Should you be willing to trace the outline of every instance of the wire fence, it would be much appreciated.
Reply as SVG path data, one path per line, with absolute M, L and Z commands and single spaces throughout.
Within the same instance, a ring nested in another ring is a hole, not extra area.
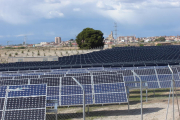
M 156 67 L 124 68 L 110 68 L 94 69 L 96 68 L 77 70 L 73 71 L 72 69 L 70 70 L 57 72 L 58 70 L 45 71 L 30 73 L 10 73 L 6 72 L 1 74 L 0 80 L 0 85 L 19 84 L 36 84 L 47 83 L 48 89 L 47 100 L 57 99 L 59 105 L 52 104 L 48 106 L 47 105 L 46 120 L 83 120 L 85 115 L 85 119 L 90 120 L 117 120 L 121 119 L 126 120 L 137 120 L 142 119 L 159 120 L 164 119 L 170 120 L 175 119 L 179 119 L 178 98 L 180 94 L 180 66 L 164 66 L 162 67 Z M 75 97 L 79 95 L 82 96 L 82 91 L 80 87 L 82 85 L 86 92 L 86 96 L 88 93 L 93 98 L 85 98 L 86 100 L 91 99 L 90 104 L 86 103 L 85 112 L 84 114 L 83 109 L 83 101 L 82 97 Z M 113 100 L 118 99 L 123 99 L 115 92 L 121 92 L 121 88 L 127 88 L 124 92 L 128 95 L 123 97 L 129 101 L 124 102 L 120 101 L 116 102 L 109 101 L 109 99 Z M 115 95 L 105 97 L 102 95 L 107 93 L 108 92 Z M 80 86 L 72 80 L 72 76 L 78 81 Z M 142 95 L 140 89 L 142 84 Z M 120 86 L 122 82 L 125 86 Z M 173 101 L 172 96 L 174 96 L 174 106 Z M 103 102 L 97 100 L 105 100 Z M 71 95 L 67 94 L 71 92 Z M 141 116 L 141 111 L 143 116 Z

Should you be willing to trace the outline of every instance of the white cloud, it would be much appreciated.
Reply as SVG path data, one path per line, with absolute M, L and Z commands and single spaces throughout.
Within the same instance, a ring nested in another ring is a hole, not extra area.
M 71 10 L 75 11 L 82 11 L 81 18 L 85 17 L 92 18 L 99 15 L 109 19 L 111 19 L 117 22 L 124 24 L 137 24 L 141 25 L 149 23 L 153 24 L 154 23 L 156 24 L 160 22 L 158 20 L 162 19 L 164 20 L 160 23 L 166 23 L 170 21 L 167 21 L 173 18 L 176 19 L 180 18 L 180 13 L 179 15 L 180 7 L 180 1 L 178 0 L 15 0 L 17 1 L 11 0 L 0 0 L 1 4 L 0 5 L 0 20 L 2 20 L 9 23 L 16 24 L 22 24 L 32 22 L 35 20 L 43 19 L 43 18 L 47 19 L 58 18 L 64 18 L 70 16 L 72 16 L 72 14 Z M 74 14 L 81 14 L 78 12 L 77 13 L 73 13 L 74 16 L 79 16 Z
M 4 37 L 0 35 L 0 38 Z
M 73 11 L 80 11 L 82 9 L 78 8 L 74 8 Z
M 17 37 L 28 36 L 35 35 L 33 33 L 30 33 L 26 34 L 20 34 L 14 36 Z

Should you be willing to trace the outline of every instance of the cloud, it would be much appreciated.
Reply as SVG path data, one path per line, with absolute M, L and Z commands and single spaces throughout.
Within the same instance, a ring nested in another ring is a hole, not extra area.
M 73 11 L 80 11 L 82 9 L 78 8 L 74 8 Z
M 0 38 L 4 37 L 0 35 Z
M 179 10 L 180 11 L 180 0 L 15 0 L 17 1 L 11 0 L 1 0 L 0 9 L 0 20 L 13 24 L 26 24 L 37 20 L 58 18 L 60 19 L 73 17 L 73 19 L 79 18 L 79 17 L 83 19 L 90 18 L 92 19 L 97 17 L 97 16 L 113 20 L 121 24 L 139 25 L 150 24 L 167 24 L 170 20 L 175 21 L 171 18 L 178 19 L 180 18 Z M 73 14 L 71 10 L 76 11 L 82 11 L 80 12 L 74 12 Z
M 33 33 L 30 33 L 26 34 L 20 34 L 14 36 L 17 37 L 28 36 L 35 35 Z

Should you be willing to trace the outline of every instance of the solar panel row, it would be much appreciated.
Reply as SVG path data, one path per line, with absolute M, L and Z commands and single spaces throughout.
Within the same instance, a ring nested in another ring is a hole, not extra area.
M 8 86 L 0 86 L 0 119 L 7 120 L 25 120 L 29 119 L 38 120 L 45 120 L 46 106 L 46 94 L 47 88 L 46 84 L 43 84 L 39 85 L 26 85 Z

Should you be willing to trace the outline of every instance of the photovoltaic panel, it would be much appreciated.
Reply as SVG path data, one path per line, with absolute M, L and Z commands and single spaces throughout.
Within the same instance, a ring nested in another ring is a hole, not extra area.
M 155 70 L 153 69 L 140 69 L 138 70 L 134 70 L 134 72 L 138 75 L 155 75 Z
M 72 77 L 85 76 L 90 75 L 90 73 L 75 73 L 69 74 L 69 73 L 65 75 L 68 77 Z
M 5 114 L 5 120 L 45 120 L 45 116 L 46 110 L 44 109 L 34 109 L 30 110 L 32 109 L 29 109 L 25 110 L 16 110 L 6 111 Z
M 58 96 L 59 94 L 59 88 L 60 90 L 59 86 L 57 87 L 47 87 L 47 96 Z
M 38 108 L 44 108 L 45 104 L 44 100 L 45 102 L 46 100 L 46 96 L 39 96 L 35 97 L 22 97 L 8 98 L 7 101 L 6 105 L 6 109 L 23 109 Z
M 141 75 L 140 77 L 142 81 L 148 81 L 146 82 L 156 81 L 157 83 L 157 79 L 156 75 L 142 75 L 144 76 Z
M 94 85 L 94 89 L 95 93 L 102 93 L 117 92 L 125 92 L 125 89 L 123 81 L 122 83 L 110 84 L 96 84 Z
M 10 85 L 21 85 L 28 84 L 28 79 L 22 79 L 18 80 L 1 80 L 0 83 L 1 86 Z
M 40 78 L 54 78 L 63 77 L 65 75 L 63 74 L 50 74 L 48 75 L 41 75 Z
M 78 80 L 79 83 L 83 85 L 86 84 L 92 84 L 91 81 L 91 76 L 81 76 L 77 77 L 73 77 L 77 79 L 75 80 Z
M 62 77 L 62 81 L 61 84 L 64 85 L 77 85 L 77 83 L 71 78 L 73 77 Z
M 171 86 L 171 81 L 169 80 L 170 81 L 166 81 L 160 82 L 161 89 L 162 88 L 170 88 Z
M 37 79 L 31 79 L 30 84 L 46 84 L 47 82 L 47 86 L 59 86 L 60 84 L 60 78 L 39 78 Z
M 14 79 L 27 79 L 38 78 L 38 75 L 33 75 L 35 76 L 31 75 L 33 76 L 15 76 Z
M 7 96 L 6 101 L 6 106 L 3 112 L 5 120 L 25 120 L 29 119 L 38 120 L 45 120 L 46 106 L 46 90 L 47 92 L 46 84 L 42 84 L 40 85 L 26 85 L 10 86 L 6 87 L 5 91 L 6 91 Z
M 122 74 L 118 74 L 116 75 L 103 75 L 93 76 L 93 78 L 94 84 L 107 83 L 111 83 L 124 82 L 123 79 L 123 78 Z
M 158 75 L 159 81 L 167 81 L 172 80 L 172 75 L 166 75 L 168 74 L 164 75 Z
M 61 96 L 61 104 L 62 106 L 73 105 L 82 105 L 83 103 L 83 95 L 71 95 L 67 96 Z M 92 96 L 93 95 L 89 94 L 85 96 L 85 101 L 86 99 L 85 103 L 88 104 L 93 104 L 93 101 Z
M 0 86 L 0 98 L 4 98 L 6 93 L 5 91 L 7 88 L 7 86 Z
M 1 80 L 13 79 L 13 77 L 0 77 L 0 81 Z
M 157 73 L 158 74 L 172 74 L 169 68 L 160 68 L 156 69 Z
M 61 95 L 70 95 L 79 94 L 83 94 L 83 92 L 80 86 L 76 85 L 77 86 L 62 86 L 61 89 Z M 83 87 L 85 91 L 86 94 L 91 94 L 92 92 L 91 85 L 83 85 Z
M 124 77 L 125 76 L 133 76 L 133 74 L 131 70 L 119 70 L 121 71 L 117 71 L 117 73 L 122 73 Z
M 148 88 L 159 88 L 159 86 L 158 82 L 147 82 Z
M 59 98 L 61 97 L 57 96 L 47 96 L 47 100 L 58 100 L 58 106 L 60 106 L 60 103 Z M 47 103 L 46 106 L 54 106 L 54 103 Z
M 23 88 L 27 88 L 28 89 L 24 89 L 23 91 L 12 91 L 8 92 L 8 97 L 12 97 L 27 96 L 33 96 L 46 95 L 46 91 L 47 87 L 46 89 L 46 84 L 42 84 L 44 85 L 23 85 L 13 86 L 9 86 L 9 89 L 14 89 Z
M 117 74 L 117 72 L 114 72 L 105 71 L 101 72 L 92 72 L 92 75 L 100 75 L 113 74 Z
M 95 102 L 96 104 L 111 103 L 118 103 L 127 102 L 127 98 L 126 93 L 107 93 L 109 94 L 105 93 L 103 94 L 95 94 Z

